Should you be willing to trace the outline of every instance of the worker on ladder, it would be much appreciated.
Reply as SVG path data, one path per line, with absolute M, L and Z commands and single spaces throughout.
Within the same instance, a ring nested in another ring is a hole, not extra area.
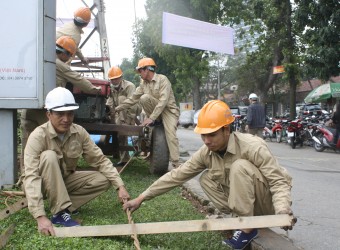
M 86 64 L 88 64 L 88 59 L 83 55 L 81 49 L 80 51 L 79 45 L 81 40 L 81 36 L 84 32 L 83 33 L 83 28 L 84 28 L 88 25 L 91 20 L 91 12 L 90 8 L 86 7 L 79 7 L 74 13 L 74 17 L 73 22 L 66 23 L 56 31 L 56 39 L 60 38 L 62 36 L 68 36 L 72 38 L 75 42 L 77 47 L 75 55 L 78 56 L 79 59 Z M 71 57 L 67 63 L 70 64 L 74 57 Z

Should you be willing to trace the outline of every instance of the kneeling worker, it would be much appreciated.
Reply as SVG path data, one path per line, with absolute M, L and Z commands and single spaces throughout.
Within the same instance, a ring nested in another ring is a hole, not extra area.
M 98 196 L 113 186 L 118 193 L 118 199 L 122 202 L 130 198 L 122 180 L 119 175 L 116 169 L 108 158 L 104 156 L 99 147 L 93 142 L 85 129 L 79 125 L 73 124 L 74 112 L 78 107 L 71 92 L 65 88 L 59 87 L 49 92 L 46 98 L 45 107 L 47 111 L 48 122 L 36 128 L 29 136 L 25 150 L 23 181 L 23 189 L 27 198 L 29 211 L 37 221 L 38 227 L 38 231 L 46 235 L 54 235 L 55 233 L 52 225 L 56 224 L 68 227 L 73 226 L 80 226 L 77 222 L 71 219 L 70 213 Z M 82 156 L 87 163 L 97 171 L 76 171 L 78 159 Z M 45 212 L 43 199 L 47 199 L 53 216 L 49 220 Z
M 228 105 L 221 101 L 215 100 L 205 104 L 199 115 L 195 132 L 201 135 L 204 145 L 187 161 L 178 168 L 171 171 L 161 177 L 135 199 L 125 203 L 123 207 L 132 211 L 138 209 L 144 200 L 149 200 L 166 192 L 182 184 L 202 172 L 200 179 L 200 185 L 214 205 L 223 213 L 231 213 L 235 216 L 251 216 L 281 214 L 292 214 L 291 207 L 291 178 L 284 168 L 280 166 L 275 158 L 271 153 L 266 144 L 261 138 L 246 134 L 230 131 L 230 126 L 235 119 Z M 257 229 L 244 229 L 235 231 L 233 237 L 222 242 L 236 249 L 243 249 L 253 239 L 258 235 Z M 292 226 L 283 228 L 286 230 L 292 229 Z

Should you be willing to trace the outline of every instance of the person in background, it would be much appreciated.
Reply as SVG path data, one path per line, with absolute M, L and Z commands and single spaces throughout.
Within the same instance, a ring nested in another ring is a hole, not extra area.
M 265 126 L 266 122 L 265 107 L 258 103 L 258 96 L 254 93 L 253 93 L 249 95 L 250 106 L 248 107 L 247 114 L 247 124 L 245 128 L 245 130 L 249 133 L 253 135 L 256 135 L 261 138 L 263 137 L 263 130 Z
M 156 73 L 156 64 L 152 58 L 143 58 L 140 59 L 136 68 L 141 77 L 141 82 L 139 86 L 131 97 L 127 99 L 116 108 L 116 112 L 119 112 L 128 108 L 140 101 L 147 118 L 143 121 L 142 126 L 154 125 L 158 123 L 162 123 L 164 127 L 167 142 L 170 154 L 171 167 L 176 169 L 179 165 L 179 142 L 176 134 L 179 115 L 179 109 L 176 104 L 174 94 L 170 82 L 166 76 Z
M 120 125 L 124 124 L 129 125 L 135 125 L 136 118 L 140 113 L 142 108 L 138 103 L 125 110 L 119 112 L 115 116 L 115 108 L 122 103 L 128 98 L 132 96 L 136 89 L 135 85 L 133 83 L 123 79 L 123 74 L 122 70 L 118 67 L 113 66 L 109 69 L 108 73 L 108 77 L 111 83 L 111 93 L 108 99 L 106 104 L 110 109 L 110 116 L 111 122 Z M 116 165 L 120 167 L 126 164 L 130 157 L 128 151 L 121 151 L 120 154 L 120 160 Z M 128 145 L 127 142 L 128 139 L 127 136 L 119 136 L 119 144 L 124 146 Z
M 88 63 L 88 58 L 84 57 L 79 47 L 80 42 L 81 40 L 81 36 L 84 32 L 83 33 L 83 28 L 84 28 L 88 25 L 91 20 L 91 12 L 90 8 L 86 7 L 79 7 L 74 13 L 74 17 L 73 22 L 66 23 L 56 31 L 56 37 L 57 41 L 60 37 L 64 36 L 68 36 L 72 38 L 75 42 L 76 46 L 76 50 L 75 55 L 77 55 L 80 60 L 86 64 Z M 67 62 L 69 65 L 74 57 L 74 54 Z
M 336 132 L 334 135 L 333 140 L 333 145 L 336 146 L 337 144 L 340 133 L 340 101 L 336 106 L 333 112 L 332 119 L 333 124 L 335 124 Z
M 165 174 L 157 180 L 136 198 L 123 204 L 124 210 L 128 209 L 132 212 L 139 208 L 142 202 L 161 195 L 180 185 L 201 173 L 199 181 L 202 188 L 215 207 L 224 213 L 231 213 L 235 216 L 249 216 L 283 214 L 293 214 L 291 208 L 291 178 L 285 169 L 279 165 L 277 161 L 268 148 L 265 141 L 255 136 L 238 132 L 232 132 L 230 128 L 235 119 L 228 105 L 220 100 L 213 100 L 205 104 L 201 110 L 198 119 L 198 123 L 194 131 L 200 135 L 204 144 L 191 158 L 177 168 Z M 226 239 L 224 243 L 236 249 L 242 249 L 252 241 L 258 234 L 258 229 L 243 229 L 235 231 L 231 239 Z M 292 229 L 291 225 L 284 230 Z M 294 217 L 292 224 L 296 223 Z
M 28 201 L 28 209 L 37 222 L 38 226 L 38 231 L 46 235 L 55 235 L 53 224 L 68 227 L 79 226 L 78 222 L 74 221 L 70 214 L 77 209 L 106 191 L 112 186 L 118 191 L 118 198 L 122 203 L 128 200 L 130 197 L 116 169 L 108 158 L 104 156 L 101 150 L 91 139 L 89 135 L 84 128 L 73 123 L 74 116 L 74 112 L 78 107 L 72 94 L 67 88 L 57 87 L 48 93 L 46 97 L 45 104 L 49 121 L 38 127 L 29 136 L 25 150 L 23 179 L 23 183 L 22 187 Z M 81 156 L 95 171 L 77 171 L 77 162 Z M 47 218 L 44 206 L 44 199 L 48 200 L 49 207 L 53 215 L 50 219 Z
M 76 50 L 76 45 L 72 38 L 66 36 L 62 36 L 56 40 L 56 87 L 65 87 L 68 82 L 82 90 L 84 92 L 90 94 L 95 94 L 102 89 L 101 87 L 93 86 L 92 83 L 83 77 L 77 72 L 72 70 L 66 62 L 75 54 Z M 23 109 L 21 112 L 21 128 L 22 132 L 21 143 L 21 151 L 20 164 L 21 172 L 23 169 L 24 155 L 24 151 L 27 140 L 30 134 L 35 128 L 44 123 L 48 120 L 46 114 L 46 110 L 42 109 Z

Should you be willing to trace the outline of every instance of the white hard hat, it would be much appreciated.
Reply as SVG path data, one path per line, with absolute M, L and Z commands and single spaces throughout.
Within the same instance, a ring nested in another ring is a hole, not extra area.
M 249 95 L 249 99 L 258 99 L 258 96 L 254 93 L 252 93 Z
M 66 111 L 78 109 L 79 107 L 77 103 L 75 103 L 75 100 L 72 94 L 68 89 L 61 87 L 57 87 L 49 92 L 46 97 L 45 103 L 45 107 L 47 110 L 58 111 Z

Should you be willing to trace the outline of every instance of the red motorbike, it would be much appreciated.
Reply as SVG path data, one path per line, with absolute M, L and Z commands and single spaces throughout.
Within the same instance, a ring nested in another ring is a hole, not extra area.
M 280 143 L 282 140 L 282 138 L 286 137 L 286 130 L 285 128 L 288 121 L 287 119 L 275 119 L 274 122 L 274 124 L 271 130 L 272 130 L 272 136 L 276 138 L 276 142 Z
M 322 124 L 323 125 L 318 125 L 317 128 L 318 129 L 314 136 L 312 137 L 314 141 L 314 147 L 316 151 L 321 152 L 325 150 L 326 148 L 330 148 L 336 150 L 336 149 L 340 149 L 340 139 L 339 137 L 335 146 L 333 143 L 333 138 L 335 135 L 336 129 L 334 128 L 329 127 Z
M 287 129 L 288 131 L 287 135 L 288 137 L 288 142 L 291 146 L 293 150 L 294 149 L 296 148 L 296 145 L 300 144 L 301 148 L 303 145 L 303 143 L 305 139 L 305 135 L 306 131 L 305 132 L 304 127 L 302 121 L 299 119 L 294 120 L 290 121 Z

